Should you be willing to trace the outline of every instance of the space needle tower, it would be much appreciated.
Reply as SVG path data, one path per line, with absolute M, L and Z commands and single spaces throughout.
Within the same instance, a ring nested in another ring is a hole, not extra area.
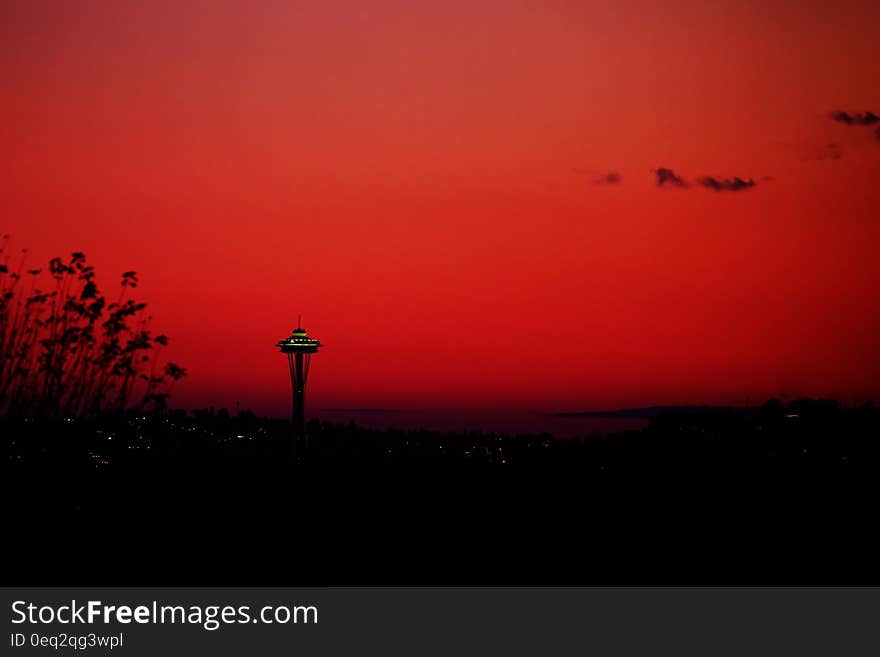
M 292 455 L 295 462 L 298 450 L 306 445 L 305 402 L 305 389 L 308 375 L 311 356 L 322 346 L 318 340 L 308 337 L 306 330 L 301 327 L 301 320 L 298 316 L 298 324 L 290 336 L 276 343 L 282 353 L 287 354 L 292 387 L 292 411 L 293 433 Z

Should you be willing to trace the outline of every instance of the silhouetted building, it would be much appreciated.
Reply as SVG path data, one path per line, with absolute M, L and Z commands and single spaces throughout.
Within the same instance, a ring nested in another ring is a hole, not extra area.
M 293 438 L 291 448 L 293 460 L 295 460 L 299 449 L 306 446 L 306 430 L 304 404 L 305 394 L 305 388 L 308 376 L 311 355 L 317 352 L 322 345 L 318 340 L 308 337 L 306 330 L 301 327 L 301 321 L 298 317 L 298 324 L 289 337 L 278 342 L 277 345 L 282 353 L 287 354 L 292 387 L 292 410 Z

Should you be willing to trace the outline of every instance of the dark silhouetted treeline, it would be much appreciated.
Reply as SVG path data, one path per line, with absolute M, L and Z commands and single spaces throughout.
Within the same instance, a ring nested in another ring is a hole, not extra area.
M 605 435 L 596 434 L 574 439 L 557 439 L 549 434 L 509 435 L 490 433 L 442 433 L 425 430 L 377 430 L 342 424 L 309 422 L 309 447 L 300 453 L 299 467 L 380 466 L 430 466 L 493 467 L 515 469 L 542 467 L 574 469 L 584 476 L 638 475 L 664 477 L 670 474 L 705 474 L 771 473 L 777 470 L 829 472 L 874 471 L 880 464 L 880 414 L 873 403 L 845 409 L 832 400 L 802 399 L 783 404 L 775 399 L 749 413 L 736 409 L 667 412 L 655 417 L 645 429 Z M 60 467 L 88 474 L 94 471 L 181 468 L 288 468 L 291 429 L 288 421 L 256 416 L 248 410 L 232 416 L 226 409 L 193 411 L 109 413 L 91 418 L 41 418 L 7 417 L 1 421 L 11 464 L 21 467 Z

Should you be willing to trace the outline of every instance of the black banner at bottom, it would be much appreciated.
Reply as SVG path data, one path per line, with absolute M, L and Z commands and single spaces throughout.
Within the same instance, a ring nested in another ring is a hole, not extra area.
M 734 588 L 260 588 L 180 589 L 176 588 L 7 588 L 2 590 L 6 633 L 3 655 L 124 655 L 340 655 L 369 654 L 384 655 L 590 655 L 827 655 L 874 654 L 880 644 L 880 589 Z

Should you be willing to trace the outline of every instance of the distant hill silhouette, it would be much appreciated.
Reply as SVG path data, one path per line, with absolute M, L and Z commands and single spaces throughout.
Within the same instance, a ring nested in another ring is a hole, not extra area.
M 570 411 L 556 412 L 548 414 L 557 417 L 581 417 L 651 419 L 662 415 L 686 415 L 725 412 L 746 415 L 755 413 L 759 409 L 752 407 L 720 406 L 699 405 L 663 405 L 613 410 L 585 411 Z

